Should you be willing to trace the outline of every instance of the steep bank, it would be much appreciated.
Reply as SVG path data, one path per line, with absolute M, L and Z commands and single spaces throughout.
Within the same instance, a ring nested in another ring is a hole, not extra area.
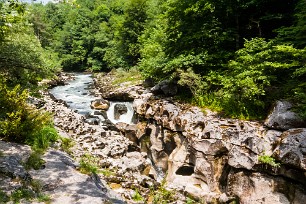
M 224 203 L 234 201 L 242 203 L 304 203 L 306 196 L 305 182 L 306 162 L 305 156 L 306 138 L 306 129 L 289 126 L 290 130 L 276 130 L 266 127 L 262 123 L 221 118 L 209 111 L 203 113 L 199 108 L 175 102 L 171 98 L 152 94 L 150 90 L 137 91 L 137 86 L 127 86 L 127 88 L 121 87 L 119 91 L 114 90 L 108 95 L 103 96 L 107 98 L 118 97 L 122 95 L 134 99 L 134 107 L 140 120 L 133 128 L 129 125 L 129 129 L 135 129 L 132 135 L 130 131 L 121 130 L 130 140 L 137 144 L 142 152 L 146 152 L 151 161 L 150 176 L 158 180 L 164 175 L 168 187 L 173 188 L 190 196 L 199 201 Z M 108 85 L 98 81 L 104 81 L 102 76 L 96 83 L 106 90 Z M 106 76 L 109 82 L 111 77 Z

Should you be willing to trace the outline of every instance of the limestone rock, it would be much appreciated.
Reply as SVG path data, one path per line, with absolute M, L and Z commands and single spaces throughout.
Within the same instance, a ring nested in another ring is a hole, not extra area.
M 26 180 L 32 179 L 30 175 L 21 164 L 21 159 L 15 156 L 2 156 L 4 157 L 0 157 L 0 173 L 4 174 L 12 178 L 16 178 L 16 177 Z
M 103 99 L 98 99 L 93 101 L 92 100 L 91 107 L 92 109 L 103 110 L 107 110 L 109 107 L 109 102 Z
M 163 94 L 167 96 L 173 96 L 177 94 L 178 88 L 177 84 L 175 82 L 167 80 L 163 80 L 165 81 L 162 81 L 156 85 L 152 88 L 151 87 L 151 92 L 155 94 Z
M 127 109 L 126 105 L 122 104 L 115 104 L 114 109 L 114 119 L 117 120 L 119 119 L 121 115 L 126 114 L 128 110 Z
M 240 203 L 258 203 L 275 204 L 304 203 L 306 197 L 302 190 L 299 186 L 286 181 L 281 178 L 275 178 L 257 173 L 232 172 L 229 174 L 228 187 L 228 192 L 230 195 L 239 197 Z
M 280 130 L 286 130 L 290 129 L 295 128 L 305 127 L 306 123 L 299 117 L 297 113 L 296 113 L 291 110 L 292 106 L 291 102 L 285 101 L 277 101 L 272 111 L 267 118 L 265 122 L 265 125 L 270 128 Z
M 302 169 L 300 170 L 306 171 L 306 129 L 304 128 L 301 128 L 297 129 L 291 129 L 285 132 L 281 135 L 281 139 L 279 144 L 275 150 L 273 155 L 284 164 L 292 166 L 295 168 Z

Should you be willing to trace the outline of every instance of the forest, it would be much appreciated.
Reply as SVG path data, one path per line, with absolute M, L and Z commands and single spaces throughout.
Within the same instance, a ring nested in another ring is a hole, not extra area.
M 287 99 L 295 105 L 295 111 L 306 118 L 306 2 L 302 0 L 213 0 L 66 0 L 44 4 L 34 1 L 30 4 L 14 0 L 0 0 L 0 137 L 36 143 L 30 135 L 39 135 L 53 126 L 49 115 L 41 115 L 27 106 L 28 95 L 36 95 L 39 81 L 45 78 L 51 78 L 61 71 L 75 71 L 108 72 L 114 69 L 121 69 L 126 71 L 137 70 L 145 78 L 152 78 L 157 82 L 165 79 L 174 81 L 181 86 L 182 94 L 176 98 L 203 107 L 207 107 L 222 113 L 227 117 L 246 119 L 264 119 L 271 105 L 277 100 Z M 50 140 L 54 139 L 51 133 Z

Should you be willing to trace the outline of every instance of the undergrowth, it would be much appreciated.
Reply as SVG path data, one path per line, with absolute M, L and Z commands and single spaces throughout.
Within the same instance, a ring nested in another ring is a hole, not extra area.
M 72 153 L 71 148 L 75 145 L 74 141 L 70 138 L 60 137 L 61 143 L 61 149 L 67 153 L 67 154 L 72 155 Z
M 139 83 L 143 78 L 141 74 L 137 68 L 133 67 L 132 68 L 128 70 L 120 69 L 112 70 L 111 74 L 112 73 L 114 75 L 115 79 L 112 83 L 114 85 L 119 85 L 125 82 L 130 82 L 130 84 L 128 85 L 135 84 Z
M 36 151 L 44 151 L 48 148 L 51 143 L 56 141 L 58 137 L 57 131 L 53 128 L 52 118 L 50 114 L 37 109 L 29 105 L 27 101 L 29 94 L 28 90 L 23 90 L 20 85 L 14 87 L 10 87 L 6 85 L 6 80 L 0 76 L 0 138 L 5 141 L 10 141 L 20 143 L 24 143 L 30 145 Z
M 99 159 L 92 156 L 93 155 L 88 154 L 84 154 L 81 159 L 80 162 L 80 169 L 79 169 L 81 173 L 87 174 L 96 173 L 94 174 L 98 173 L 99 167 L 98 168 L 98 163 Z
M 135 189 L 135 192 L 133 196 L 132 197 L 133 200 L 137 202 L 144 201 L 144 199 L 139 192 L 138 189 Z
M 151 202 L 154 204 L 167 204 L 167 203 L 175 201 L 175 196 L 174 198 L 175 192 L 170 190 L 166 189 L 166 180 L 164 179 L 161 183 L 159 187 L 156 189 L 151 189 L 150 193 L 153 197 L 153 201 Z
M 25 182 L 26 181 L 22 182 L 22 186 L 12 191 L 10 194 L 0 190 L 0 203 L 15 203 L 17 204 L 25 201 L 30 202 L 39 201 L 37 202 L 51 203 L 51 199 L 48 195 L 43 193 L 42 190 L 43 186 L 41 182 L 33 179 L 33 180 Z
M 24 166 L 26 170 L 35 169 L 33 170 L 38 170 L 42 168 L 42 167 L 45 163 L 45 161 L 40 157 L 42 156 L 40 152 L 38 152 L 34 151 L 30 156 L 26 162 L 25 162 Z
M 275 161 L 275 160 L 276 159 L 271 156 L 265 155 L 261 155 L 258 157 L 258 161 L 262 163 L 267 164 L 273 167 L 280 167 L 281 164 Z

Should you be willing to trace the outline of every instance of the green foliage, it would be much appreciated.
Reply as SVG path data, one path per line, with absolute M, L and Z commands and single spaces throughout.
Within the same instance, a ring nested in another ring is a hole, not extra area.
M 187 204 L 195 204 L 197 202 L 192 199 L 188 197 L 187 196 L 186 203 Z
M 73 140 L 69 138 L 60 137 L 61 142 L 61 146 L 62 150 L 71 155 L 72 153 L 71 149 L 75 144 Z
M 43 112 L 36 109 L 32 107 L 27 104 L 28 93 L 26 90 L 22 90 L 20 86 L 18 85 L 13 88 L 9 88 L 5 83 L 4 79 L 0 77 L 0 105 L 1 109 L 0 118 L 0 137 L 7 141 L 11 141 L 30 144 L 35 149 L 44 150 L 49 147 L 50 143 L 55 142 L 58 137 L 56 130 L 52 127 L 51 118 L 49 114 Z
M 23 15 L 25 12 L 25 5 L 19 2 L 20 1 L 13 0 L 7 1 L 9 0 L 1 0 L 0 3 L 0 42 L 4 41 L 7 35 L 8 35 L 12 32 L 11 28 L 15 28 L 22 19 Z
M 97 172 L 100 173 L 107 177 L 114 176 L 116 175 L 114 171 L 107 168 L 103 168 L 105 169 L 101 169 Z
M 6 193 L 1 190 L 0 191 L 0 203 L 5 203 L 9 202 L 10 198 L 9 197 Z
M 81 159 L 80 162 L 80 172 L 86 174 L 97 173 L 99 168 L 98 165 L 98 158 L 93 157 L 93 156 L 88 154 L 84 154 Z
M 33 152 L 25 163 L 26 164 L 24 165 L 27 170 L 33 169 L 36 170 L 42 169 L 41 168 L 45 163 L 45 162 L 42 158 L 41 160 L 41 156 L 40 152 Z
M 174 0 L 116 0 L 110 1 L 102 0 L 84 1 L 78 0 L 72 3 L 63 2 L 55 4 L 50 3 L 44 6 L 40 4 L 35 4 L 31 7 L 29 19 L 33 25 L 35 34 L 43 46 L 54 52 L 61 59 L 56 61 L 61 63 L 65 70 L 80 71 L 84 70 L 97 71 L 108 71 L 117 68 L 127 70 L 137 66 L 144 77 L 152 77 L 157 81 L 165 79 L 179 79 L 179 84 L 190 90 L 192 97 L 188 94 L 189 100 L 202 107 L 208 107 L 221 112 L 228 116 L 243 119 L 264 118 L 271 103 L 279 99 L 289 99 L 297 105 L 296 111 L 306 118 L 306 102 L 304 78 L 306 73 L 305 62 L 305 1 L 279 1 L 275 0 L 267 1 L 254 0 L 232 1 L 192 0 L 188 1 Z M 26 41 L 23 48 L 16 38 L 4 47 L 16 55 L 13 51 L 20 47 L 25 52 L 31 53 L 27 58 L 22 54 L 17 55 L 18 66 L 11 66 L 10 71 L 4 72 L 8 75 L 14 76 L 13 80 L 34 81 L 57 67 L 54 60 L 50 60 L 55 64 L 47 69 L 43 68 L 36 52 L 29 52 L 35 48 L 39 50 L 38 41 L 33 39 L 33 30 L 24 25 L 27 36 L 17 33 L 15 37 L 20 38 L 20 42 Z M 139 77 L 133 77 L 134 71 L 125 73 L 118 70 L 119 78 L 116 83 L 133 80 Z M 21 59 L 25 59 L 24 67 L 17 74 L 13 70 L 20 70 Z M 43 74 L 34 69 L 36 74 L 31 74 L 29 70 L 35 67 L 41 69 Z M 17 120 L 18 116 L 12 114 L 11 117 Z M 6 56 L 12 56 L 7 52 Z
M 28 201 L 29 201 L 34 198 L 35 198 L 35 196 L 34 192 L 29 189 L 25 188 L 20 188 L 12 192 L 11 196 L 11 200 L 15 203 L 19 203 L 22 199 L 24 199 Z
M 144 0 L 130 0 L 127 4 L 124 14 L 124 19 L 125 19 L 123 23 L 122 29 L 120 32 L 120 34 L 124 43 L 122 44 L 125 57 L 125 59 L 129 65 L 133 66 L 136 65 L 140 56 L 140 45 L 138 41 L 138 39 L 143 32 L 144 30 L 144 24 L 146 20 L 147 17 L 146 12 L 146 1 Z
M 38 132 L 34 133 L 33 137 L 26 141 L 27 144 L 31 144 L 32 145 L 34 149 L 41 150 L 46 150 L 52 143 L 56 142 L 59 138 L 59 136 L 56 130 L 53 126 L 49 125 L 45 125 L 47 126 L 42 127 Z
M 192 92 L 194 97 L 193 101 L 198 105 L 202 107 L 208 107 L 218 111 L 224 111 L 225 115 L 243 119 L 248 119 L 259 118 L 265 116 L 266 110 L 275 99 L 280 98 L 284 98 L 295 99 L 296 103 L 300 104 L 301 109 L 299 112 L 304 113 L 305 102 L 303 81 L 301 76 L 304 76 L 305 50 L 293 48 L 293 46 L 276 44 L 273 40 L 268 42 L 261 38 L 255 38 L 250 41 L 246 40 L 245 47 L 237 51 L 234 59 L 229 61 L 226 70 L 221 71 L 211 71 L 205 76 L 198 75 L 190 68 L 186 71 L 178 70 L 180 79 L 178 84 L 188 87 Z
M 6 199 L 2 202 L 5 203 L 11 201 L 14 203 L 18 203 L 26 201 L 36 201 L 42 202 L 49 203 L 51 199 L 50 198 L 48 195 L 42 193 L 42 188 L 43 186 L 41 182 L 33 179 L 32 181 L 28 182 L 23 182 L 21 187 L 13 191 L 12 191 L 10 195 L 5 194 L 5 193 L 0 191 L 0 203 L 2 200 L 1 201 L 2 196 Z
M 32 130 L 36 131 L 39 125 L 32 123 L 32 119 L 40 120 L 39 115 L 31 110 L 28 106 L 26 102 L 28 95 L 28 91 L 22 91 L 19 85 L 16 86 L 12 89 L 8 88 L 4 82 L 3 77 L 0 81 L 1 85 L 0 90 L 1 95 L 0 102 L 2 110 L 1 113 L 0 127 L 1 137 L 4 137 L 4 139 L 16 141 L 24 142 L 28 136 L 29 132 L 34 133 Z
M 128 70 L 126 70 L 120 69 L 112 70 L 112 74 L 114 75 L 115 80 L 113 81 L 113 85 L 119 85 L 125 82 L 129 82 L 128 85 L 140 83 L 143 78 L 142 77 L 139 71 L 136 67 L 134 67 Z
M 222 75 L 220 82 L 224 87 L 218 91 L 223 98 L 233 104 L 237 104 L 237 107 L 243 115 L 252 116 L 258 112 L 262 115 L 266 108 L 275 98 L 280 96 L 285 97 L 292 97 L 293 92 L 284 92 L 287 88 L 296 85 L 300 82 L 293 83 L 292 79 L 296 70 L 304 66 L 305 58 L 305 51 L 293 48 L 292 46 L 275 44 L 273 41 L 267 42 L 262 39 L 256 38 L 250 41 L 246 41 L 244 48 L 237 51 L 237 57 L 228 63 L 229 70 Z M 276 87 L 279 92 L 275 91 L 272 87 Z
M 266 155 L 261 155 L 258 157 L 258 161 L 262 163 L 267 164 L 273 167 L 280 167 L 281 164 L 276 162 L 274 158 L 270 156 Z
M 11 28 L 12 32 L 8 33 L 4 42 L 0 42 L 0 49 L 2 50 L 0 54 L 0 73 L 5 75 L 10 81 L 10 83 L 19 84 L 23 86 L 28 86 L 31 84 L 35 84 L 43 78 L 53 76 L 55 72 L 59 71 L 60 67 L 57 61 L 56 55 L 51 52 L 52 51 L 47 51 L 41 47 L 39 40 L 34 36 L 34 31 L 27 22 L 27 18 L 28 17 L 24 16 L 21 22 L 16 26 Z
M 304 48 L 306 45 L 306 40 L 305 36 L 306 28 L 306 21 L 305 17 L 306 13 L 306 2 L 302 0 L 299 0 L 297 4 L 296 3 L 294 18 L 295 19 L 292 25 L 287 27 L 283 27 L 279 29 L 278 30 L 278 35 L 277 40 L 288 43 L 289 42 L 295 45 L 296 47 L 300 48 Z
M 158 189 L 151 191 L 151 193 L 153 197 L 153 204 L 161 204 L 159 203 L 166 204 L 175 201 L 174 194 L 174 192 L 166 189 L 165 184 L 166 186 L 166 182 L 167 181 L 163 180 L 158 188 Z
M 144 199 L 139 192 L 138 189 L 135 189 L 135 192 L 133 196 L 132 197 L 133 200 L 137 202 L 144 201 Z

